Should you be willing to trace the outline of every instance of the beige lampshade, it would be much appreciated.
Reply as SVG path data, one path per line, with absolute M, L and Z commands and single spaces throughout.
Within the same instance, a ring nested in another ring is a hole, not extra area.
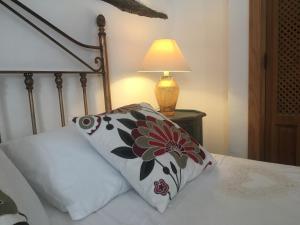
M 139 72 L 189 72 L 190 68 L 187 63 L 182 53 L 175 40 L 169 39 L 162 39 L 154 41 L 154 42 L 147 53 L 139 70 Z

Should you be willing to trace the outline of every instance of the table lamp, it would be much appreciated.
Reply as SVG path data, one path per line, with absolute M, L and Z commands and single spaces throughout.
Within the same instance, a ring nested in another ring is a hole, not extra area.
M 169 39 L 162 39 L 154 41 L 154 42 L 147 53 L 140 68 L 139 72 L 153 72 L 164 73 L 160 80 L 156 86 L 155 92 L 158 103 L 160 108 L 160 112 L 167 116 L 172 116 L 175 114 L 175 110 L 179 94 L 179 87 L 177 83 L 174 78 L 170 74 L 170 72 L 190 72 L 190 69 L 182 53 L 175 40 Z

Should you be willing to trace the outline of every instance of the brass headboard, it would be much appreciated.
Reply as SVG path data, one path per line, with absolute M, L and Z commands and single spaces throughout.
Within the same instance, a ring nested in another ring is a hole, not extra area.
M 105 107 L 106 111 L 110 111 L 112 107 L 111 104 L 111 99 L 108 62 L 105 26 L 107 24 L 103 15 L 99 15 L 96 20 L 97 25 L 99 30 L 98 34 L 99 42 L 97 46 L 84 44 L 76 40 L 35 12 L 22 3 L 17 0 L 11 0 L 10 4 L 5 3 L 4 1 L 0 0 L 0 4 L 19 18 L 24 21 L 55 44 L 80 63 L 84 65 L 87 69 L 86 71 L 43 71 L 19 71 L 21 70 L 13 71 L 0 71 L 0 75 L 17 74 L 25 77 L 25 88 L 27 89 L 29 101 L 33 134 L 37 134 L 38 130 L 37 129 L 34 98 L 34 74 L 52 74 L 58 91 L 59 106 L 61 122 L 62 127 L 66 124 L 64 107 L 63 92 L 63 76 L 66 74 L 77 74 L 82 88 L 84 107 L 84 111 L 86 115 L 88 114 L 87 91 L 87 77 L 92 74 L 96 74 L 102 78 L 103 82 L 105 102 Z M 98 56 L 94 58 L 93 66 L 81 58 L 57 40 L 50 35 L 44 30 L 31 21 L 17 10 L 16 10 L 15 6 L 29 14 L 69 41 L 82 48 L 93 50 L 99 50 Z M 1 144 L 1 137 L 0 142 Z

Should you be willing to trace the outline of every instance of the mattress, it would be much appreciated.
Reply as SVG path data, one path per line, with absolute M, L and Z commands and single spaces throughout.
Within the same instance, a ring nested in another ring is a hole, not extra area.
M 218 162 L 217 167 L 210 171 L 206 172 L 192 182 L 188 184 L 172 202 L 166 212 L 162 214 L 155 210 L 133 191 L 131 191 L 116 198 L 105 207 L 82 221 L 71 221 L 68 215 L 59 212 L 45 203 L 45 207 L 48 214 L 53 225 L 184 225 L 284 225 L 296 225 L 300 224 L 300 168 L 296 167 L 265 163 L 219 155 L 214 155 Z

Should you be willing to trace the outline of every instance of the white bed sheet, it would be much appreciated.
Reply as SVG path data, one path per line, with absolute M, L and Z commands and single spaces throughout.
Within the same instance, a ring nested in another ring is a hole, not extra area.
M 218 155 L 214 155 L 219 163 L 214 170 L 205 173 L 185 187 L 175 200 L 172 201 L 170 206 L 164 214 L 161 214 L 145 203 L 133 190 L 115 199 L 104 208 L 84 220 L 75 222 L 71 221 L 67 214 L 61 213 L 49 206 L 45 204 L 46 209 L 53 225 L 284 225 L 300 225 L 300 168 L 259 162 Z

